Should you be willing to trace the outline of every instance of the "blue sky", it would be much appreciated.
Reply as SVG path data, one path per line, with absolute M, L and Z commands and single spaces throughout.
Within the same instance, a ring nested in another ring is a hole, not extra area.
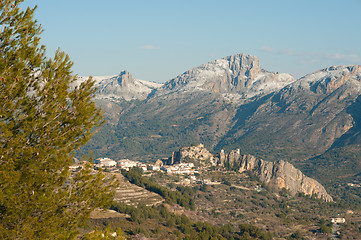
M 270 71 L 291 73 L 297 78 L 320 69 L 333 65 L 348 64 L 361 64 L 361 0 L 304 0 L 300 1 L 260 0 L 248 1 L 238 0 L 181 0 L 106 0 L 102 1 L 84 0 L 25 0 L 24 5 L 38 5 L 35 17 L 43 28 L 42 43 L 46 45 L 48 56 L 53 56 L 57 47 L 69 54 L 74 63 L 73 72 L 80 75 L 114 75 L 123 70 L 129 71 L 137 78 L 150 81 L 164 82 L 192 68 L 207 62 L 241 52 L 258 56 L 262 68 Z

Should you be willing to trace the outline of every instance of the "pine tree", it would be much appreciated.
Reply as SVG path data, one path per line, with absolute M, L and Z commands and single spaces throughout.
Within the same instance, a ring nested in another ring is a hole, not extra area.
M 78 226 L 84 222 L 95 207 L 101 206 L 111 199 L 110 185 L 105 185 L 105 176 L 101 173 L 93 173 L 89 164 L 75 176 L 70 175 L 69 166 L 72 162 L 74 151 L 87 142 L 92 135 L 92 131 L 102 123 L 102 115 L 91 100 L 95 90 L 91 78 L 72 90 L 68 86 L 76 80 L 71 71 L 72 63 L 67 55 L 59 50 L 55 54 L 53 59 L 46 58 L 44 45 L 40 45 L 41 26 L 33 19 L 35 8 L 20 9 L 20 3 L 24 0 L 0 0 L 0 152 L 0 239 L 72 239 L 76 237 Z

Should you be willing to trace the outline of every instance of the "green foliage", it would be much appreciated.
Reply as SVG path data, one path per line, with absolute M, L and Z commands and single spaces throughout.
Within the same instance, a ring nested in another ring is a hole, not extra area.
M 265 232 L 253 225 L 247 224 L 240 224 L 239 227 L 241 236 L 247 237 L 245 236 L 250 236 L 254 238 L 268 240 L 272 239 L 272 235 L 268 232 Z
M 230 179 L 224 178 L 222 179 L 222 183 L 228 186 L 231 186 L 232 185 L 230 181 L 228 180 Z
M 284 197 L 288 197 L 289 195 L 289 193 L 287 189 L 286 188 L 282 188 L 279 193 L 280 195 L 280 196 Z
M 295 232 L 288 237 L 287 239 L 298 239 L 299 240 L 304 239 L 302 235 L 299 231 L 297 231 Z
M 92 130 L 100 125 L 102 121 L 101 112 L 95 106 L 91 99 L 94 92 L 93 82 L 89 79 L 71 91 L 68 86 L 77 79 L 71 75 L 72 63 L 66 54 L 58 50 L 53 59 L 46 59 L 44 46 L 40 45 L 40 38 L 41 28 L 33 19 L 34 9 L 21 10 L 19 6 L 22 1 L 6 0 L 0 2 L 0 97 L 1 101 L 0 112 L 0 239 L 72 239 L 76 237 L 78 226 L 84 222 L 91 210 L 106 203 L 111 197 L 108 187 L 104 187 L 105 174 L 92 174 L 89 163 L 75 175 L 70 177 L 69 166 L 72 162 L 73 158 L 72 152 L 87 142 L 92 135 Z
M 143 173 L 143 169 L 141 167 L 135 166 L 133 168 L 132 166 L 132 171 L 133 171 L 139 175 L 142 175 Z
M 254 226 L 249 224 L 242 225 L 240 232 L 235 231 L 230 223 L 219 227 L 203 221 L 193 222 L 185 215 L 178 216 L 172 213 L 170 213 L 164 205 L 149 207 L 144 205 L 140 205 L 137 207 L 127 205 L 124 203 L 113 203 L 112 209 L 121 213 L 125 213 L 131 216 L 135 213 L 132 212 L 137 212 L 139 218 L 143 225 L 135 226 L 135 230 L 131 230 L 130 233 L 133 234 L 140 233 L 136 230 L 141 228 L 145 225 L 144 221 L 148 219 L 155 219 L 159 221 L 157 226 L 154 227 L 153 233 L 160 233 L 160 225 L 167 227 L 169 230 L 174 228 L 179 229 L 172 232 L 179 238 L 182 233 L 183 234 L 182 239 L 246 239 L 247 233 L 249 237 L 260 239 L 269 240 L 273 238 L 270 233 L 265 232 Z M 134 222 L 132 218 L 128 219 Z M 142 233 L 145 233 L 143 229 Z
M 329 221 L 327 221 L 323 219 L 321 219 L 319 223 L 321 233 L 330 234 L 332 233 L 332 223 Z

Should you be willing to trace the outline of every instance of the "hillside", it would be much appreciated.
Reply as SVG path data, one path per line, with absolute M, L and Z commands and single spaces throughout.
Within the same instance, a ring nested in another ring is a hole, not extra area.
M 168 161 L 163 160 L 172 166 L 188 162 L 194 163 L 193 173 L 178 174 L 159 171 L 147 171 L 142 173 L 139 168 L 134 168 L 127 171 L 114 169 L 112 174 L 122 179 L 120 191 L 116 193 L 111 211 L 93 213 L 92 218 L 87 225 L 87 229 L 102 228 L 106 227 L 114 232 L 120 226 L 129 239 L 284 239 L 328 239 L 333 236 L 339 239 L 357 239 L 360 232 L 360 206 L 351 206 L 336 197 L 334 202 L 317 181 L 306 177 L 298 170 L 289 164 L 275 162 L 272 171 L 269 167 L 274 163 L 266 162 L 249 155 L 241 155 L 237 149 L 228 153 L 222 152 L 215 157 L 201 145 L 181 148 L 172 154 Z M 159 192 L 164 198 L 163 203 L 154 201 L 154 196 L 148 191 Z M 330 219 L 336 216 L 345 220 L 346 224 L 331 224 Z M 298 183 L 305 185 L 305 189 L 294 188 Z M 152 202 L 151 207 L 145 205 Z M 312 191 L 310 186 L 314 187 Z M 279 183 L 278 187 L 274 186 Z

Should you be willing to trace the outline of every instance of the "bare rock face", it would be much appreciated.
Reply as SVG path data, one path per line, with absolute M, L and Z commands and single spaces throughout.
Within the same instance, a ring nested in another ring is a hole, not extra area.
M 217 156 L 213 156 L 201 143 L 197 146 L 184 147 L 177 151 L 173 152 L 172 156 L 168 159 L 167 164 L 170 165 L 179 163 L 191 160 L 200 162 L 202 165 L 209 164 L 217 164 L 221 166 L 227 166 L 234 169 L 238 169 L 239 172 L 250 171 L 257 175 L 262 182 L 273 185 L 280 189 L 284 188 L 289 191 L 290 194 L 294 195 L 300 192 L 310 196 L 314 195 L 328 202 L 333 200 L 320 183 L 313 179 L 304 175 L 301 171 L 297 169 L 291 164 L 282 160 L 275 162 L 265 161 L 248 154 L 242 155 L 240 149 L 233 150 L 227 154 L 222 150 Z
M 155 166 L 162 167 L 164 165 L 163 160 L 162 162 L 159 158 L 154 164 Z
M 114 101 L 119 100 L 123 100 L 128 101 L 136 99 L 140 100 L 144 100 L 153 90 L 160 88 L 163 84 L 152 82 L 150 82 L 134 78 L 131 73 L 126 71 L 122 71 L 119 75 L 107 76 L 96 76 L 91 78 L 95 81 L 95 86 L 97 89 L 95 99 L 106 99 Z M 77 81 L 76 81 L 70 86 L 73 88 L 76 86 L 80 85 L 81 82 L 86 81 L 89 77 L 78 77 Z
M 296 80 L 289 74 L 284 74 L 272 73 L 261 69 L 259 61 L 255 56 L 241 53 L 213 61 L 212 61 L 188 71 L 165 83 L 163 90 L 165 91 L 159 91 L 159 94 L 169 91 L 179 91 L 183 92 L 192 91 L 205 91 L 224 94 L 227 97 L 235 95 L 239 98 L 246 99 L 256 96 L 263 95 L 276 91 Z
M 319 79 L 310 83 L 310 88 L 313 92 L 321 94 L 329 94 L 339 88 L 346 83 L 355 80 L 357 81 L 355 76 L 360 76 L 361 70 L 361 65 L 352 65 L 350 66 L 333 66 L 319 71 L 313 74 L 313 75 L 320 74 Z M 312 79 L 312 75 L 306 75 L 303 79 L 307 81 L 308 77 Z
M 122 71 L 119 75 L 107 76 L 96 76 L 91 78 L 95 81 L 95 86 L 97 89 L 94 99 L 95 104 L 99 107 L 104 111 L 104 115 L 107 121 L 111 125 L 116 125 L 119 120 L 120 113 L 126 105 L 129 105 L 130 100 L 143 100 L 147 98 L 150 93 L 156 89 L 161 87 L 163 84 L 151 82 L 146 81 L 134 78 L 130 73 L 126 71 Z M 78 77 L 77 81 L 76 81 L 70 86 L 73 88 L 81 84 L 81 82 L 85 81 L 90 77 Z
M 213 162 L 214 158 L 212 154 L 205 148 L 203 144 L 199 144 L 198 146 L 183 147 L 178 151 L 173 152 L 172 157 L 169 158 L 167 163 L 170 165 L 183 162 L 184 161 L 193 160 L 198 161 L 202 163 L 209 162 Z
M 105 98 L 103 97 L 109 98 L 113 97 L 114 98 L 119 98 L 123 99 L 127 101 L 136 99 L 143 100 L 155 89 L 159 88 L 163 84 L 159 84 L 136 79 L 127 71 L 122 71 L 119 75 L 103 80 L 97 84 L 98 89 L 97 93 L 96 98 Z
M 236 149 L 238 150 L 233 150 L 228 154 L 227 159 L 225 162 L 228 162 L 229 166 L 232 167 L 233 167 L 239 164 L 241 157 L 242 157 L 240 153 L 240 149 Z
M 222 151 L 220 155 L 221 157 L 223 155 L 223 164 L 228 163 L 232 167 L 238 167 L 239 172 L 250 171 L 257 175 L 262 182 L 276 186 L 280 189 L 285 188 L 293 195 L 299 192 L 303 193 L 306 195 L 314 195 L 328 202 L 333 200 L 331 196 L 329 195 L 321 184 L 315 180 L 306 176 L 299 170 L 289 163 L 281 160 L 276 162 L 265 161 L 248 154 L 246 155 L 241 155 L 240 150 L 232 151 L 226 156 Z
M 306 159 L 310 159 L 317 155 L 321 155 L 330 150 L 343 146 L 347 141 L 352 144 L 360 145 L 360 139 L 352 136 L 358 136 L 360 131 L 359 104 L 361 92 L 361 65 L 347 65 L 345 66 L 332 66 L 307 75 L 277 91 L 270 98 L 256 106 L 251 104 L 242 106 L 235 118 L 235 124 L 230 134 L 227 134 L 220 144 L 222 148 L 232 149 L 245 146 L 244 144 L 251 146 L 249 151 L 265 155 L 272 161 L 283 160 L 292 158 L 295 164 L 304 165 Z M 356 175 L 360 172 L 360 168 L 351 167 L 353 161 L 360 162 L 359 158 L 355 158 L 347 163 Z M 323 172 L 327 172 L 326 164 Z M 336 167 L 334 172 L 340 172 Z M 223 143 L 227 143 L 227 147 Z

